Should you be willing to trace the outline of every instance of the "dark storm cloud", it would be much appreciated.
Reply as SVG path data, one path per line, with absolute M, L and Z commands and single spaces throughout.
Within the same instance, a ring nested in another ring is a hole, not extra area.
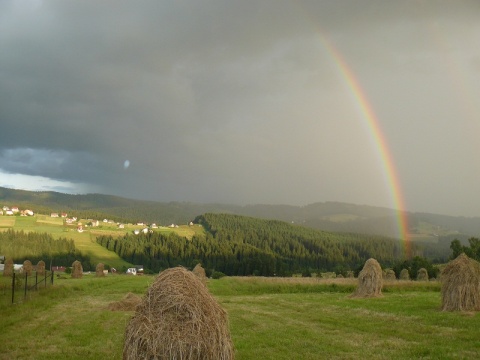
M 171 200 L 304 204 L 317 201 L 336 200 L 387 206 L 392 205 L 384 168 L 363 116 L 320 38 L 325 35 L 348 62 L 376 112 L 396 164 L 410 209 L 446 212 L 480 214 L 479 206 L 466 203 L 479 187 L 471 180 L 480 175 L 471 155 L 480 150 L 473 142 L 479 109 L 473 100 L 479 97 L 480 52 L 474 44 L 480 27 L 478 1 L 339 1 L 160 1 L 36 1 L 4 1 L 0 3 L 0 169 L 5 173 L 35 175 L 73 183 L 85 183 L 109 193 L 141 198 Z M 444 188 L 458 184 L 450 198 Z

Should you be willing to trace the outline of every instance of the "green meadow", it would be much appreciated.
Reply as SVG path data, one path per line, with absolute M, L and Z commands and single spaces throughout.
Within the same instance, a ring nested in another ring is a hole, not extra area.
M 443 312 L 439 310 L 441 301 L 439 282 L 394 281 L 385 283 L 383 297 L 372 299 L 353 299 L 348 297 L 356 287 L 355 279 L 324 280 L 316 278 L 257 278 L 225 277 L 218 280 L 209 280 L 208 287 L 221 306 L 227 311 L 237 359 L 474 359 L 480 355 L 480 338 L 479 315 L 475 313 Z M 109 303 L 120 300 L 129 292 L 142 295 L 154 280 L 153 276 L 110 275 L 101 279 L 90 275 L 80 279 L 56 278 L 52 287 L 32 293 L 27 300 L 11 305 L 8 294 L 0 292 L 0 359 L 122 359 L 123 336 L 126 325 L 133 311 L 111 311 L 107 309 Z

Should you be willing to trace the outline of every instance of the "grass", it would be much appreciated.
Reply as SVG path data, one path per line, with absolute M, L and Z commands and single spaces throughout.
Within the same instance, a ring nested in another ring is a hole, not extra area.
M 392 282 L 387 284 L 382 298 L 370 299 L 352 299 L 348 297 L 356 282 L 349 279 L 328 280 L 296 278 L 278 279 L 225 277 L 219 280 L 209 280 L 208 286 L 223 308 L 228 312 L 232 337 L 236 348 L 236 359 L 410 359 L 414 358 L 433 359 L 473 358 L 480 356 L 480 338 L 479 314 L 440 312 L 440 283 Z M 129 292 L 143 295 L 154 278 L 150 276 L 117 276 L 101 278 L 86 275 L 81 279 L 56 279 L 53 288 L 33 294 L 27 302 L 11 306 L 6 302 L 0 302 L 0 315 L 2 329 L 0 345 L 0 359 L 122 359 L 123 334 L 127 323 L 133 312 L 112 312 L 105 309 L 110 302 L 120 300 Z

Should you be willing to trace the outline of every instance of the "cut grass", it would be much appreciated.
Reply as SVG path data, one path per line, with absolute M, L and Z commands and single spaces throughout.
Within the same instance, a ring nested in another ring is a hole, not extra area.
M 352 299 L 348 297 L 353 284 L 342 280 L 240 278 L 226 277 L 219 280 L 209 280 L 208 287 L 229 315 L 231 333 L 236 349 L 236 359 L 420 359 L 477 358 L 480 353 L 478 313 L 440 312 L 440 295 L 438 283 L 392 282 L 382 298 L 372 299 Z M 134 312 L 111 312 L 106 309 L 110 302 L 121 300 L 130 291 L 142 296 L 153 280 L 151 276 L 117 276 L 101 278 L 86 276 L 82 279 L 56 279 L 52 291 L 40 291 L 25 303 L 17 305 L 0 305 L 0 317 L 2 321 L 2 340 L 0 344 L 0 359 L 22 359 L 26 358 L 45 359 L 121 359 L 125 325 Z

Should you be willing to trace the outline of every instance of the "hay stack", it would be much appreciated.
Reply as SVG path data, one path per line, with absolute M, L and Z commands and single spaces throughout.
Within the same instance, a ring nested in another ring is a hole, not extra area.
M 4 266 L 4 270 L 3 275 L 6 276 L 13 277 L 14 263 L 12 258 L 7 258 L 5 261 Z
M 383 295 L 381 291 L 383 286 L 382 271 L 381 267 L 377 260 L 370 258 L 366 262 L 362 270 L 359 274 L 358 279 L 358 286 L 354 294 L 350 297 L 359 298 L 378 297 Z
M 408 269 L 405 269 L 405 268 L 401 270 L 400 275 L 400 280 L 410 280 L 410 277 Z
M 426 269 L 424 268 L 420 268 L 418 271 L 417 276 L 417 280 L 420 281 L 428 281 L 429 279 L 428 273 Z
M 83 268 L 80 261 L 77 260 L 72 263 L 72 278 L 78 279 L 83 277 Z
M 123 360 L 152 359 L 209 359 L 228 360 L 234 358 L 234 351 L 229 331 L 227 315 L 195 274 L 181 267 L 177 267 L 162 271 L 149 288 L 141 303 L 126 328 L 123 355 Z
M 33 266 L 30 260 L 25 260 L 23 263 L 23 273 L 27 275 L 27 276 L 31 276 L 33 270 Z
M 103 277 L 105 276 L 104 271 L 104 265 L 103 263 L 99 263 L 98 265 L 97 263 L 96 270 L 96 277 Z
M 134 293 L 128 292 L 122 300 L 115 302 L 110 303 L 107 307 L 109 310 L 114 311 L 135 311 L 137 306 L 142 302 L 142 298 L 138 295 L 132 294 Z
M 480 264 L 463 253 L 455 259 L 449 262 L 442 272 L 442 287 L 441 291 L 442 297 L 442 311 L 480 311 Z
M 354 272 L 355 271 L 347 271 L 346 277 L 349 278 L 353 278 L 355 277 Z
M 396 280 L 396 275 L 394 271 L 395 270 L 389 269 L 388 268 L 385 272 L 385 279 L 388 280 Z
M 45 262 L 42 260 L 41 260 L 37 263 L 36 270 L 37 274 L 40 275 L 45 275 Z
M 192 271 L 201 281 L 205 286 L 207 282 L 207 278 L 206 273 L 204 269 L 201 265 L 200 263 L 196 265 Z

